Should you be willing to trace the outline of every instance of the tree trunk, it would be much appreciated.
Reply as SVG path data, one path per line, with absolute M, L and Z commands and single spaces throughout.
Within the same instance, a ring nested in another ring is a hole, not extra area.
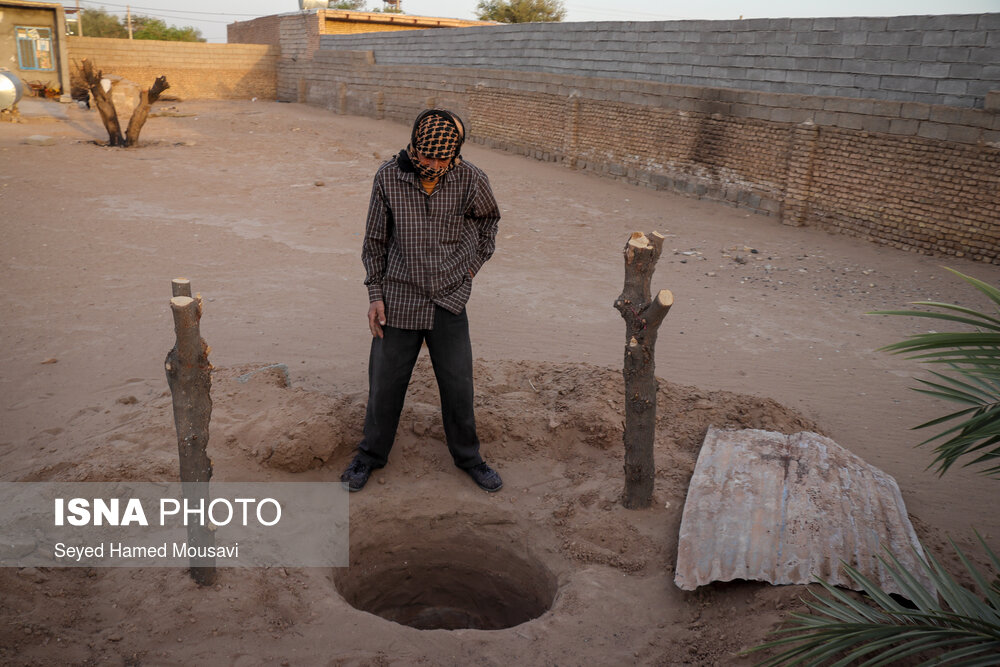
M 104 90 L 101 84 L 103 72 L 99 70 L 95 73 L 92 63 L 85 58 L 81 65 L 81 71 L 84 79 L 93 97 L 105 128 L 109 136 L 109 146 L 125 146 L 125 140 L 122 134 L 116 111 L 109 93 Z
M 673 295 L 667 290 L 661 290 L 653 300 L 650 295 L 651 278 L 661 253 L 664 237 L 656 231 L 647 238 L 642 232 L 634 232 L 624 249 L 625 279 L 623 291 L 614 304 L 624 318 L 626 325 L 626 342 L 623 371 L 625 387 L 625 429 L 623 438 L 625 449 L 625 488 L 622 504 L 631 509 L 645 508 L 651 506 L 655 477 L 655 466 L 653 452 L 656 418 L 655 344 L 659 326 L 673 304 Z
M 168 382 L 172 395 L 175 426 L 177 432 L 181 479 L 185 500 L 191 507 L 203 502 L 206 509 L 209 501 L 208 484 L 212 475 L 212 464 L 207 452 L 212 404 L 210 393 L 211 385 L 211 365 L 208 360 L 209 348 L 200 336 L 201 298 L 194 299 L 189 296 L 175 296 L 170 300 L 175 324 L 176 344 L 166 357 L 165 366 Z M 216 573 L 214 558 L 190 558 L 191 576 L 200 586 L 214 583 Z M 193 522 L 188 525 L 189 546 L 210 547 L 215 545 L 214 532 L 207 526 Z M 178 282 L 174 281 L 174 292 L 178 290 Z
M 105 128 L 109 136 L 109 146 L 131 147 L 138 143 L 140 133 L 147 120 L 151 105 L 157 101 L 162 92 L 170 87 L 164 75 L 158 77 L 151 88 L 141 92 L 139 104 L 132 113 L 125 136 L 123 135 L 116 111 L 109 92 L 104 91 L 101 82 L 104 73 L 99 70 L 95 72 L 92 63 L 84 58 L 80 67 L 82 75 L 93 97 Z
M 126 133 L 125 147 L 130 147 L 138 143 L 140 133 L 147 119 L 152 104 L 156 102 L 163 91 L 170 88 L 165 76 L 160 76 L 155 81 L 153 85 L 150 89 L 143 91 L 140 95 L 140 103 L 133 112 Z
M 190 282 L 190 280 L 185 278 L 176 278 L 172 280 L 172 297 L 179 297 L 183 296 L 192 297 L 192 292 Z

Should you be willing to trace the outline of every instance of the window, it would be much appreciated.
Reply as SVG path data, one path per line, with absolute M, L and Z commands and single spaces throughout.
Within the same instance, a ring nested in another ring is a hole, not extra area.
M 48 28 L 17 26 L 16 30 L 19 65 L 21 70 L 53 70 L 54 66 L 52 54 L 52 45 L 51 30 Z

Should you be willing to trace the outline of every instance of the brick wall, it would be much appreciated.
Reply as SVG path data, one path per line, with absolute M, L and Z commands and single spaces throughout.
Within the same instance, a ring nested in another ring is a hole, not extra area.
M 317 24 L 319 34 L 352 34 L 378 32 L 391 32 L 432 29 L 444 29 L 474 25 L 496 25 L 489 22 L 485 22 L 457 19 L 416 16 L 401 14 L 367 12 L 348 10 L 329 10 L 317 9 L 305 11 L 267 16 L 245 21 L 232 23 L 227 26 L 227 42 L 231 44 L 238 43 L 249 43 L 278 45 L 281 39 L 280 28 L 281 21 L 303 21 Z
M 280 58 L 278 64 L 278 72 L 277 99 L 285 101 L 304 101 L 308 91 L 308 77 L 303 74 L 311 70 L 314 54 L 319 50 L 320 22 L 316 13 L 301 13 L 283 17 L 279 30 Z
M 227 25 L 227 44 L 265 44 L 278 46 L 279 42 L 279 27 L 282 19 L 281 15 L 271 15 L 250 20 L 231 23 Z
M 370 50 L 379 64 L 470 68 L 497 67 L 512 70 L 644 80 L 760 91 L 918 102 L 981 108 L 989 90 L 1000 90 L 1000 12 L 995 14 L 874 18 L 761 19 L 721 21 L 613 22 L 508 25 L 483 28 L 458 28 L 445 34 L 418 31 L 407 34 L 324 36 L 323 49 Z
M 899 248 L 1000 262 L 1000 71 L 1000 13 L 974 16 L 647 23 L 542 24 L 359 35 L 323 35 L 316 13 L 278 16 L 278 47 L 239 45 L 191 45 L 70 38 L 71 58 L 88 52 L 100 66 L 142 82 L 160 73 L 190 78 L 193 90 L 212 91 L 218 68 L 212 57 L 256 48 L 261 60 L 232 73 L 264 72 L 266 58 L 277 71 L 276 99 L 309 103 L 335 111 L 408 122 L 422 109 L 437 105 L 455 109 L 466 119 L 472 141 L 638 184 L 721 201 L 777 217 L 789 225 L 814 225 Z M 677 74 L 681 56 L 718 70 Z M 846 72 L 850 68 L 886 69 L 881 75 Z M 819 56 L 820 51 L 835 46 L 852 48 Z M 785 60 L 773 60 L 768 51 L 783 50 Z
M 326 22 L 323 28 L 323 34 L 353 34 L 377 32 L 394 32 L 416 30 L 422 30 L 426 28 L 418 26 L 383 24 L 360 23 L 347 21 L 337 21 L 331 20 Z
M 133 81 L 143 87 L 149 87 L 158 76 L 165 75 L 170 85 L 167 95 L 182 98 L 247 99 L 255 97 L 273 100 L 276 95 L 278 48 L 272 46 L 244 44 L 236 45 L 78 37 L 68 37 L 68 51 L 71 62 L 89 59 L 106 74 L 115 74 Z
M 318 49 L 310 61 L 296 63 L 295 99 L 339 112 L 410 122 L 421 109 L 439 104 L 456 110 L 467 122 L 471 141 L 633 183 L 721 201 L 776 217 L 791 225 L 814 225 L 902 249 L 967 257 L 1000 264 L 1000 113 L 921 103 L 779 93 L 521 71 L 378 64 L 373 52 Z

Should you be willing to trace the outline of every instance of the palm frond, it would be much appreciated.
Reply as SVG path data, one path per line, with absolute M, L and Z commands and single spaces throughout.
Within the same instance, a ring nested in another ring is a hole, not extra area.
M 811 614 L 791 614 L 786 626 L 776 631 L 772 640 L 744 652 L 779 651 L 759 665 L 823 665 L 832 667 L 893 665 L 903 660 L 921 660 L 922 665 L 958 665 L 965 667 L 996 665 L 1000 650 L 1000 559 L 977 533 L 993 569 L 992 577 L 983 575 L 952 541 L 959 560 L 975 584 L 971 590 L 960 585 L 932 555 L 917 558 L 930 583 L 929 587 L 904 567 L 892 553 L 879 558 L 911 605 L 904 606 L 853 567 L 843 563 L 844 570 L 869 597 L 868 603 L 857 600 L 820 579 L 826 596 L 813 593 L 813 599 L 805 602 Z M 937 302 L 916 303 L 942 312 L 910 311 L 880 311 L 876 313 L 931 318 L 974 327 L 975 331 L 919 334 L 881 349 L 927 363 L 949 367 L 943 372 L 931 372 L 935 380 L 919 380 L 922 386 L 916 391 L 961 405 L 962 409 L 920 424 L 916 429 L 948 426 L 920 445 L 936 442 L 934 462 L 940 475 L 961 458 L 975 457 L 964 465 L 991 464 L 983 472 L 989 476 L 1000 476 L 1000 332 L 1000 319 L 965 307 Z M 982 293 L 1000 308 L 1000 289 L 948 268 Z
M 954 402 L 962 403 L 979 407 L 992 403 L 989 393 L 963 382 L 934 373 L 937 377 L 941 377 L 949 384 L 935 383 L 927 380 L 917 379 L 920 383 L 932 389 L 925 389 L 915 388 L 914 390 L 924 394 L 933 395 Z
M 849 596 L 822 579 L 818 581 L 827 595 L 813 593 L 813 599 L 806 602 L 812 614 L 792 614 L 784 627 L 772 633 L 775 638 L 745 652 L 780 651 L 758 664 L 765 667 L 796 665 L 858 665 L 864 667 L 894 664 L 905 658 L 927 660 L 922 664 L 936 664 L 969 666 L 994 664 L 1000 652 L 1000 586 L 986 583 L 1000 575 L 1000 559 L 978 535 L 995 571 L 991 577 L 980 572 L 952 541 L 952 546 L 974 583 L 974 591 L 963 587 L 931 556 L 917 559 L 935 589 L 930 589 L 904 568 L 891 552 L 879 558 L 915 608 L 903 606 L 854 568 L 844 563 L 845 572 L 871 597 L 867 603 Z
M 980 311 L 970 308 L 944 302 L 922 301 L 916 301 L 913 305 L 936 308 L 957 312 L 970 317 L 977 321 L 984 322 L 983 326 L 995 325 L 995 328 L 1000 329 L 1000 317 L 994 317 Z
M 984 282 L 950 268 L 943 267 L 948 271 L 969 283 L 989 298 L 1000 307 L 1000 290 Z
M 902 341 L 884 346 L 881 350 L 896 353 L 906 352 L 911 353 L 927 350 L 942 352 L 953 350 L 957 352 L 974 353 L 969 356 L 981 356 L 987 359 L 998 358 L 997 349 L 1000 345 L 1000 333 L 975 331 L 971 332 L 941 332 L 917 334 L 909 337 Z
M 901 315 L 937 319 L 979 327 L 984 327 L 1000 332 L 1000 319 L 989 316 L 984 313 L 952 304 L 933 302 L 914 302 L 914 305 L 932 307 L 959 312 L 973 315 L 969 317 L 962 317 L 949 313 L 945 313 L 911 310 L 872 311 L 868 314 L 889 315 Z
M 895 354 L 906 354 L 911 359 L 934 366 L 947 366 L 946 372 L 930 372 L 937 380 L 918 380 L 923 387 L 915 388 L 918 392 L 962 405 L 962 409 L 928 421 L 915 427 L 919 429 L 948 425 L 945 429 L 917 446 L 935 443 L 935 457 L 929 466 L 942 475 L 961 458 L 972 458 L 963 465 L 991 464 L 1000 458 L 1000 317 L 959 305 L 929 301 L 922 301 L 915 304 L 936 310 L 930 312 L 910 310 L 874 312 L 878 314 L 931 318 L 955 324 L 974 327 L 972 331 L 921 333 L 880 348 Z M 947 270 L 969 283 L 996 305 L 1000 316 L 1000 289 L 954 270 Z M 979 471 L 989 477 L 1000 477 L 1000 462 Z

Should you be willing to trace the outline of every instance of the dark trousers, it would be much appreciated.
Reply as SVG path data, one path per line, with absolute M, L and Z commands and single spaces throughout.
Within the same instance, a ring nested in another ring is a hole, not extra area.
M 466 311 L 456 315 L 441 307 L 435 307 L 434 325 L 432 330 L 410 330 L 384 326 L 382 338 L 373 337 L 369 362 L 369 393 L 364 426 L 364 437 L 359 446 L 361 459 L 377 468 L 385 465 L 394 441 L 408 385 L 422 342 L 426 341 L 440 393 L 442 418 L 448 447 L 456 466 L 466 469 L 482 463 L 474 418 L 472 352 Z

